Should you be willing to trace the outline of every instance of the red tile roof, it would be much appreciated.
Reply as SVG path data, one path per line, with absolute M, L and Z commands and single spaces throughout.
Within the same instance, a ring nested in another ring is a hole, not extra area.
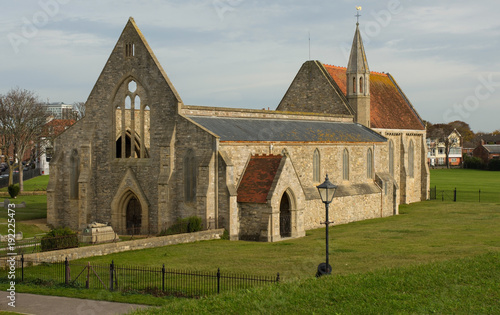
M 253 155 L 248 163 L 237 191 L 237 202 L 260 203 L 266 203 L 268 194 L 270 190 L 283 156 L 281 155 Z
M 370 118 L 371 128 L 392 129 L 409 129 L 424 130 L 425 127 L 417 114 L 392 77 L 388 74 L 370 71 Z M 346 96 L 346 68 L 324 64 L 324 66 L 332 78 L 342 91 Z

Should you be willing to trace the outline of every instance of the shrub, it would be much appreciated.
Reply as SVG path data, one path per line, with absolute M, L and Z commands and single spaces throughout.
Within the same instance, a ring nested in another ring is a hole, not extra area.
M 53 229 L 45 236 L 41 240 L 41 247 L 42 251 L 47 251 L 59 249 L 72 248 L 79 246 L 78 238 L 76 234 L 71 229 L 67 228 L 61 228 L 57 229 Z
M 485 166 L 483 161 L 480 158 L 476 157 L 471 157 L 467 155 L 464 155 L 464 168 L 473 169 L 484 169 Z
M 188 233 L 196 232 L 202 230 L 202 219 L 196 216 L 192 216 L 187 218 L 181 219 L 177 219 L 177 221 L 170 227 L 161 231 L 160 236 L 171 235 L 175 234 Z
M 226 229 L 224 229 L 223 235 L 221 237 L 222 240 L 228 240 L 230 239 L 228 230 Z
M 500 159 L 493 159 L 489 161 L 488 166 L 488 170 L 493 171 L 500 171 Z
M 8 186 L 8 192 L 11 198 L 17 198 L 15 197 L 19 194 L 20 188 L 18 185 L 15 185 L 13 184 Z

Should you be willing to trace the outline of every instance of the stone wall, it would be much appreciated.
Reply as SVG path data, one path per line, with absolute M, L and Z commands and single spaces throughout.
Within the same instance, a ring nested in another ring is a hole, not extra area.
M 66 257 L 70 260 L 73 260 L 122 252 L 141 249 L 161 247 L 171 245 L 196 242 L 197 241 L 220 239 L 224 231 L 223 229 L 219 229 L 215 230 L 205 231 L 198 232 L 141 239 L 114 243 L 110 243 L 90 246 L 45 252 L 29 254 L 24 255 L 24 259 L 28 261 L 33 260 L 43 262 L 55 262 L 64 261 Z
M 317 61 L 308 61 L 303 64 L 277 108 L 278 111 L 287 111 L 304 112 L 323 113 L 328 114 L 335 113 L 350 116 L 352 122 L 352 112 L 346 105 L 346 100 L 329 75 L 325 73 L 325 69 L 321 63 Z

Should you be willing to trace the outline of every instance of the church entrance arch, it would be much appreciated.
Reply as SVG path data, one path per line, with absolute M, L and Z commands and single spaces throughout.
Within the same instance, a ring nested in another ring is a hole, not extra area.
M 291 237 L 292 228 L 291 227 L 291 202 L 289 194 L 285 191 L 281 199 L 280 206 L 280 236 L 283 237 Z
M 141 205 L 139 201 L 133 194 L 127 204 L 126 213 L 126 226 L 127 234 L 132 235 L 140 234 L 141 229 L 142 217 L 142 210 Z

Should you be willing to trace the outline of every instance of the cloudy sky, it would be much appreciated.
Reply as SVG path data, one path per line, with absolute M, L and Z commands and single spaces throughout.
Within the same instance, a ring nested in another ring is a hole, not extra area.
M 185 104 L 213 106 L 275 109 L 302 63 L 309 59 L 317 59 L 324 63 L 342 66 L 346 65 L 356 23 L 356 5 L 362 6 L 360 26 L 371 71 L 391 73 L 424 119 L 434 123 L 464 120 L 476 131 L 490 132 L 500 128 L 500 0 L 467 1 L 421 0 L 329 0 L 303 1 L 295 0 L 186 0 L 182 1 L 150 0 L 25 0 L 4 2 L 0 14 L 0 94 L 16 86 L 36 91 L 42 99 L 70 103 L 86 100 L 129 17 L 133 16 Z

